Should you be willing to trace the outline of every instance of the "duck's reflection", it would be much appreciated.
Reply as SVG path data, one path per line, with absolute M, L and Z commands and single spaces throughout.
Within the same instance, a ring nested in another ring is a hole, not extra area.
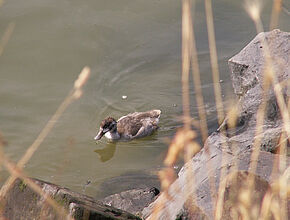
M 99 157 L 101 162 L 105 162 L 111 159 L 111 157 L 112 159 L 116 150 L 116 142 L 108 142 L 105 147 L 106 148 L 100 149 L 95 149 L 97 150 L 93 151 L 97 153 Z

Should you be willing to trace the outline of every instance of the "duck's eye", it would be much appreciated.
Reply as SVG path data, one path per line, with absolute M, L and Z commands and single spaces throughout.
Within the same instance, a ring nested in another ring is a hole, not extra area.
M 108 123 L 106 124 L 105 124 L 103 128 L 109 128 L 110 124 Z
M 109 126 L 109 129 L 112 129 L 113 128 L 115 124 L 113 123 L 112 122 Z

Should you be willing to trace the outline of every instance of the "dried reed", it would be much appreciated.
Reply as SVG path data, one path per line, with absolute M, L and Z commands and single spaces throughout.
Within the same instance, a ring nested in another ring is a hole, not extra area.
M 2 55 L 5 47 L 10 39 L 15 27 L 15 23 L 12 22 L 11 24 L 10 22 L 6 29 L 3 36 L 2 37 L 0 43 L 0 56 Z M 0 5 L 1 7 L 1 3 L 0 1 Z
M 276 28 L 278 26 L 279 16 L 280 13 L 282 8 L 282 4 L 283 0 L 273 0 L 273 3 L 271 15 L 270 25 L 269 29 L 272 30 Z

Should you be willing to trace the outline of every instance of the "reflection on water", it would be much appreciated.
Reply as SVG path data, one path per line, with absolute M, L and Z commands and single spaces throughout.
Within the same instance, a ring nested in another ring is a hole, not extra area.
M 101 162 L 105 162 L 109 160 L 113 157 L 116 150 L 116 144 L 118 143 L 114 142 L 108 142 L 104 148 L 102 149 L 97 149 L 93 151 L 97 153 L 99 157 Z

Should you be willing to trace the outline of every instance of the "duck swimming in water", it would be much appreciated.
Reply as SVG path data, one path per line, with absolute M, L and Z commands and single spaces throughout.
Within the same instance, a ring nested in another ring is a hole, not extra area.
M 125 116 L 123 116 L 116 121 L 114 118 L 110 117 L 106 118 L 101 122 L 99 131 L 94 139 L 99 140 L 105 135 L 106 138 L 110 140 L 130 140 L 147 136 L 152 134 L 155 130 L 159 129 L 157 125 L 161 114 L 161 110 L 153 110 L 145 112 L 139 112 L 131 113 Z

